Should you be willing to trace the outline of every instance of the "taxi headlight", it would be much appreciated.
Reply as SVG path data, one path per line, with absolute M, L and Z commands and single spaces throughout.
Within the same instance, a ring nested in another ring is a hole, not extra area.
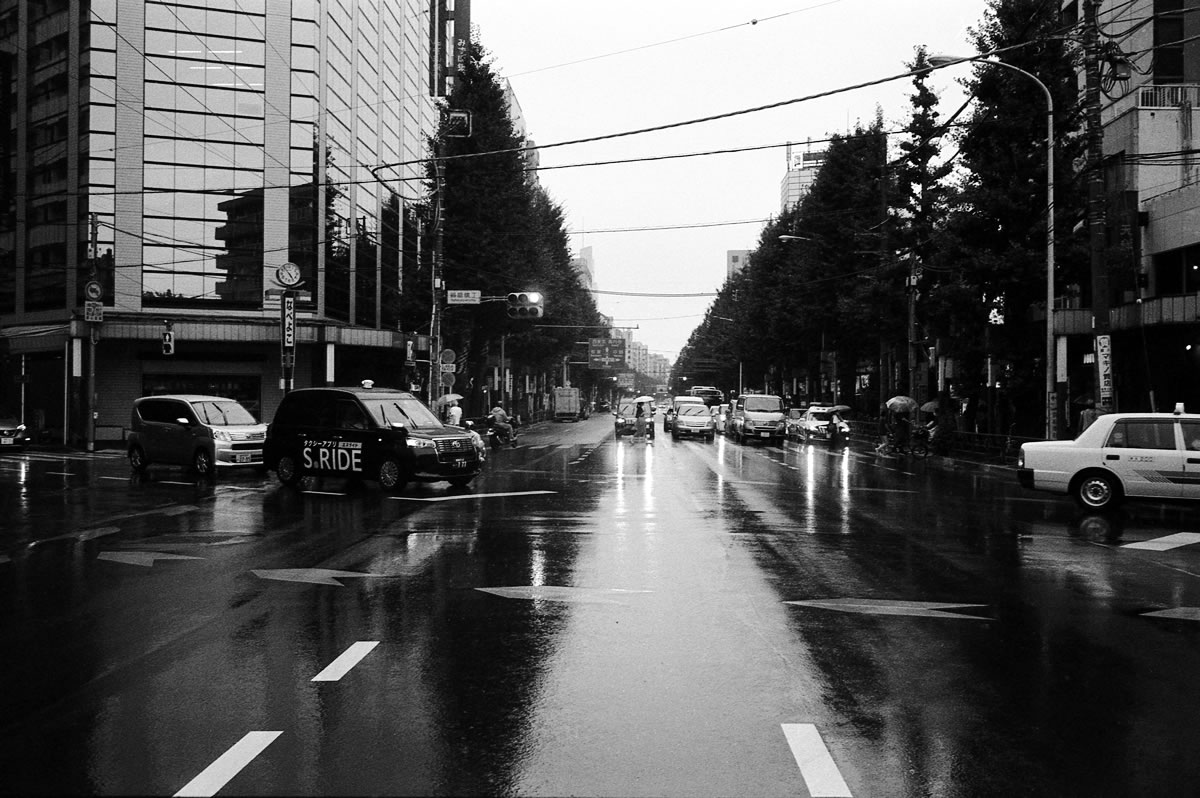
M 226 442 L 232 442 L 232 437 L 228 431 L 220 429 L 214 429 L 212 432 L 212 436 L 214 440 Z
M 617 422 L 623 424 L 626 420 L 624 416 L 618 416 L 617 418 Z
M 435 442 L 429 439 L 408 437 L 407 442 L 408 448 L 423 449 L 427 448 L 431 449 L 436 448 Z

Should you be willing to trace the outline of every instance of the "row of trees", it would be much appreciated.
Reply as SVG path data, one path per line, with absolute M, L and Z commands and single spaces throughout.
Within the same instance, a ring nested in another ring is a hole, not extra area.
M 834 399 L 871 412 L 893 392 L 932 396 L 936 386 L 926 386 L 931 350 L 953 362 L 953 388 L 964 401 L 986 395 L 988 373 L 1002 383 L 1005 406 L 1024 409 L 1015 419 L 1019 431 L 1034 434 L 1040 429 L 1043 385 L 1045 267 L 1046 263 L 1045 104 L 1037 85 L 1015 71 L 980 64 L 964 84 L 973 100 L 969 114 L 960 108 L 943 121 L 935 96 L 926 85 L 929 63 L 925 48 L 918 48 L 912 63 L 911 113 L 905 131 L 892 137 L 878 112 L 872 123 L 831 139 L 824 165 L 805 199 L 766 225 L 744 271 L 727 280 L 672 369 L 675 384 L 683 375 L 724 386 L 737 386 L 740 367 L 747 386 L 789 392 L 794 381 L 807 386 L 809 399 Z M 1059 28 L 1057 5 L 1035 0 L 993 0 L 973 39 L 980 53 L 1023 44 L 1002 54 L 1003 59 L 1039 77 L 1050 88 L 1055 100 L 1057 283 L 1088 285 L 1086 241 L 1073 231 L 1084 217 L 1082 117 L 1072 51 Z M 726 364 L 718 373 L 699 373 L 692 361 L 714 358 Z
M 502 336 L 506 358 L 518 376 L 539 375 L 543 384 L 558 381 L 564 359 L 578 352 L 575 341 L 600 335 L 601 318 L 591 294 L 580 283 L 573 267 L 563 210 L 531 176 L 524 154 L 525 142 L 512 125 L 505 94 L 480 43 L 471 43 L 446 105 L 472 114 L 473 132 L 469 137 L 447 137 L 444 125 L 429 147 L 441 155 L 429 164 L 427 191 L 432 200 L 420 210 L 427 221 L 425 246 L 433 249 L 433 232 L 441 225 L 444 288 L 455 290 L 478 290 L 486 297 L 501 297 L 515 291 L 540 291 L 545 297 L 545 317 L 537 321 L 509 319 L 503 301 L 446 307 L 442 325 L 442 343 L 466 359 L 468 380 L 457 382 L 453 390 L 467 396 L 468 408 L 481 409 L 491 367 L 498 365 Z M 429 319 L 432 285 L 429 266 L 404 271 L 405 317 Z

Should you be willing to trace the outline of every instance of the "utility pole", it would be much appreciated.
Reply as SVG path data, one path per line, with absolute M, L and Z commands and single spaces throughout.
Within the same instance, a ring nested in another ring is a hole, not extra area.
M 441 390 L 440 353 L 442 348 L 441 335 L 441 293 L 443 278 L 443 254 L 445 215 L 445 184 L 442 142 L 440 136 L 435 146 L 435 164 L 437 200 L 435 204 L 434 224 L 434 248 L 432 268 L 432 301 L 430 335 L 431 333 L 430 367 L 428 387 L 428 401 L 432 406 Z
M 86 450 L 92 453 L 95 449 L 95 437 L 97 413 L 96 406 L 97 401 L 96 384 L 96 345 L 100 335 L 99 324 L 93 321 L 89 323 L 89 348 L 87 382 Z M 93 211 L 90 215 L 89 257 L 88 261 L 89 271 L 89 285 L 97 282 L 98 232 L 98 216 Z
M 1099 0 L 1084 0 L 1082 7 L 1085 80 L 1085 125 L 1088 157 L 1087 178 L 1087 215 L 1091 272 L 1093 325 L 1096 338 L 1096 360 L 1098 396 L 1097 406 L 1113 408 L 1112 369 L 1110 340 L 1108 336 L 1110 327 L 1109 314 L 1110 298 L 1107 256 L 1105 191 L 1103 165 L 1103 133 L 1101 115 L 1100 39 L 1097 18 Z

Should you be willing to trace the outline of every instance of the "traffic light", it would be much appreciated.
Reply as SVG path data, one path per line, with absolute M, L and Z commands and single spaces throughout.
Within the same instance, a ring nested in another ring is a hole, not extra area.
M 168 356 L 173 355 L 175 350 L 174 337 L 174 333 L 171 331 L 164 331 L 162 334 L 162 354 Z
M 528 292 L 516 292 L 507 294 L 507 315 L 511 318 L 524 319 L 541 318 L 544 314 L 544 302 L 542 294 L 530 291 Z

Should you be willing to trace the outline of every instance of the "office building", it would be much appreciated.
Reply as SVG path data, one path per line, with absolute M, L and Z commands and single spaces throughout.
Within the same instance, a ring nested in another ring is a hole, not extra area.
M 270 1 L 6 0 L 0 4 L 0 343 L 0 402 L 16 406 L 65 443 L 121 441 L 132 399 L 143 394 L 184 391 L 232 396 L 270 419 L 287 376 L 298 386 L 395 377 L 405 369 L 406 350 L 401 332 L 419 323 L 397 317 L 402 268 L 411 261 L 409 200 L 419 194 L 427 138 L 437 127 L 436 99 L 448 92 L 469 28 L 469 2 L 449 0 Z M 285 262 L 298 266 L 300 281 L 289 287 L 275 278 Z M 295 310 L 291 327 L 282 321 L 285 304 Z M 406 163 L 377 173 L 373 166 Z

